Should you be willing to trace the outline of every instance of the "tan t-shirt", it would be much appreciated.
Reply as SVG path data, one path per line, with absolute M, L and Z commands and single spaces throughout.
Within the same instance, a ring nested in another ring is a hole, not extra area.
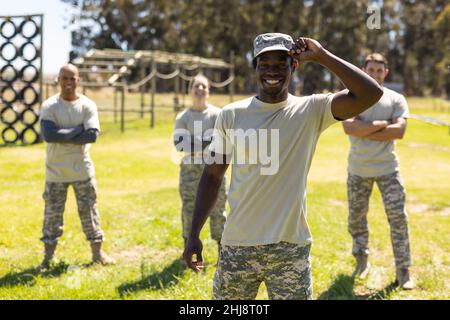
M 393 173 L 399 170 L 399 161 L 397 156 L 394 151 L 395 141 L 376 141 L 364 138 L 349 136 L 351 147 L 348 159 L 348 172 L 362 177 L 376 177 Z M 367 122 L 378 120 L 386 120 L 391 121 L 398 117 L 409 118 L 409 112 L 407 103 L 404 96 L 390 89 L 383 87 L 384 92 L 380 100 L 374 105 L 359 115 L 360 119 Z
M 79 145 L 67 143 L 48 143 L 46 151 L 46 181 L 51 182 L 69 182 L 86 180 L 95 176 L 95 172 L 94 165 L 89 155 L 90 144 L 83 145 Z M 96 104 L 84 95 L 80 95 L 80 98 L 74 101 L 68 101 L 64 100 L 57 94 L 44 101 L 40 113 L 40 119 L 54 122 L 58 128 L 68 128 L 83 124 L 85 130 L 92 128 L 98 129 L 100 132 L 100 127 Z
M 248 246 L 275 243 L 282 241 L 300 244 L 308 244 L 312 240 L 306 217 L 306 188 L 307 176 L 318 139 L 321 132 L 336 121 L 331 112 L 332 94 L 318 94 L 304 97 L 289 95 L 287 100 L 276 104 L 265 103 L 254 97 L 225 106 L 217 118 L 213 141 L 209 149 L 219 154 L 231 154 L 233 158 L 231 184 L 228 198 L 230 206 L 230 210 L 222 237 L 222 243 L 226 245 Z M 248 137 L 252 136 L 259 142 L 251 144 L 249 137 L 244 145 L 240 136 L 247 131 Z M 257 131 L 252 133 L 253 128 Z
M 174 141 L 179 141 L 180 137 L 183 137 L 183 142 L 179 145 L 191 145 L 191 139 L 194 138 L 194 150 L 184 153 L 202 153 L 202 140 L 211 140 L 216 119 L 221 110 L 222 109 L 207 103 L 207 108 L 202 111 L 196 111 L 190 108 L 187 109 L 179 113 L 176 118 L 175 129 L 173 135 Z M 183 158 L 183 162 L 189 160 L 189 155 L 187 155 Z M 200 164 L 202 161 L 200 158 Z

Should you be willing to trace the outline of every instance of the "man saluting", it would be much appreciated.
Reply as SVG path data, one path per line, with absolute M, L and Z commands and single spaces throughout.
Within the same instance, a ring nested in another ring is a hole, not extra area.
M 265 164 L 261 161 L 256 163 L 233 163 L 231 182 L 229 193 L 230 210 L 222 237 L 222 247 L 214 279 L 213 299 L 255 299 L 260 283 L 265 282 L 270 299 L 312 299 L 312 288 L 310 250 L 312 240 L 306 219 L 306 179 L 319 135 L 331 124 L 357 115 L 375 103 L 382 96 L 382 90 L 376 82 L 355 66 L 337 57 L 325 49 L 315 40 L 307 38 L 299 38 L 294 42 L 290 35 L 276 33 L 258 35 L 254 41 L 254 64 L 258 88 L 256 96 L 230 104 L 222 110 L 216 121 L 214 137 L 210 148 L 215 154 L 213 163 L 205 167 L 198 189 L 192 227 L 184 255 L 187 264 L 194 270 L 200 270 L 202 262 L 202 244 L 199 238 L 200 231 L 216 199 L 221 182 L 232 158 L 252 158 L 254 151 L 245 144 L 237 143 L 243 139 L 236 133 L 251 130 L 279 133 L 271 135 L 271 139 L 278 137 L 278 170 L 269 174 L 261 174 Z M 348 89 L 334 94 L 317 94 L 301 98 L 288 94 L 288 87 L 293 73 L 299 64 L 306 61 L 319 63 L 337 75 Z M 192 261 L 194 253 L 198 260 Z

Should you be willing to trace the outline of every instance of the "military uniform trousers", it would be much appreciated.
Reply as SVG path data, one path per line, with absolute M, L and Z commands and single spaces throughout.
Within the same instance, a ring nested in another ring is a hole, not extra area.
M 405 207 L 405 190 L 399 172 L 377 177 L 371 177 L 367 178 L 349 174 L 347 182 L 348 200 L 349 209 L 348 230 L 353 239 L 352 255 L 369 255 L 369 229 L 367 221 L 367 216 L 369 208 L 369 200 L 372 190 L 374 182 L 377 184 L 382 196 L 384 206 L 390 227 L 390 234 L 396 266 L 398 268 L 406 268 L 411 265 L 410 248 L 408 230 L 407 213 Z
M 188 164 L 182 163 L 180 166 L 180 171 L 179 190 L 182 202 L 182 227 L 183 229 L 182 234 L 186 244 L 191 228 L 197 191 L 200 179 L 205 165 L 203 164 Z M 224 176 L 219 192 L 217 201 L 214 208 L 210 214 L 210 230 L 212 238 L 220 243 L 226 219 L 225 207 L 227 198 L 226 181 Z
M 96 200 L 97 194 L 95 179 L 89 179 L 84 181 L 66 182 L 46 182 L 43 197 L 45 201 L 43 236 L 40 240 L 48 244 L 56 244 L 59 238 L 63 233 L 63 217 L 69 184 L 73 187 L 75 194 L 78 210 L 83 230 L 88 241 L 93 242 L 102 242 L 104 239 L 104 234 L 100 226 L 100 218 Z
M 310 244 L 305 245 L 283 242 L 274 244 L 251 246 L 232 246 L 222 245 L 219 261 L 215 274 L 213 284 L 213 299 L 220 300 L 252 300 L 256 297 L 260 284 L 264 282 L 268 292 L 269 300 L 312 300 L 312 276 L 311 271 Z

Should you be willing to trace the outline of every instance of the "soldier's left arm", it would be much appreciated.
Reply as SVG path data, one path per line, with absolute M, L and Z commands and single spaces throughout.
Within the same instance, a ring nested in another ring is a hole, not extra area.
M 92 101 L 91 103 L 84 105 L 84 111 L 85 113 L 83 123 L 84 130 L 79 134 L 68 141 L 68 143 L 82 145 L 91 143 L 95 143 L 100 133 L 100 126 L 97 108 L 96 104 Z
M 90 128 L 90 129 L 85 130 L 81 133 L 68 141 L 68 143 L 80 145 L 82 145 L 90 143 L 95 143 L 99 133 L 98 129 L 94 128 Z
M 371 140 L 380 141 L 389 141 L 403 138 L 406 130 L 407 122 L 406 118 L 401 117 L 393 119 L 392 123 L 385 128 L 381 130 L 364 137 Z

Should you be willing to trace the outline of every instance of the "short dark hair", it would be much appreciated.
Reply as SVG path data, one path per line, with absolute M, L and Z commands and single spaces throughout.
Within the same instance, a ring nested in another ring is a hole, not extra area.
M 372 53 L 368 55 L 367 55 L 365 59 L 364 66 L 365 68 L 369 62 L 382 63 L 383 63 L 386 68 L 388 67 L 388 62 L 385 56 L 380 53 Z

